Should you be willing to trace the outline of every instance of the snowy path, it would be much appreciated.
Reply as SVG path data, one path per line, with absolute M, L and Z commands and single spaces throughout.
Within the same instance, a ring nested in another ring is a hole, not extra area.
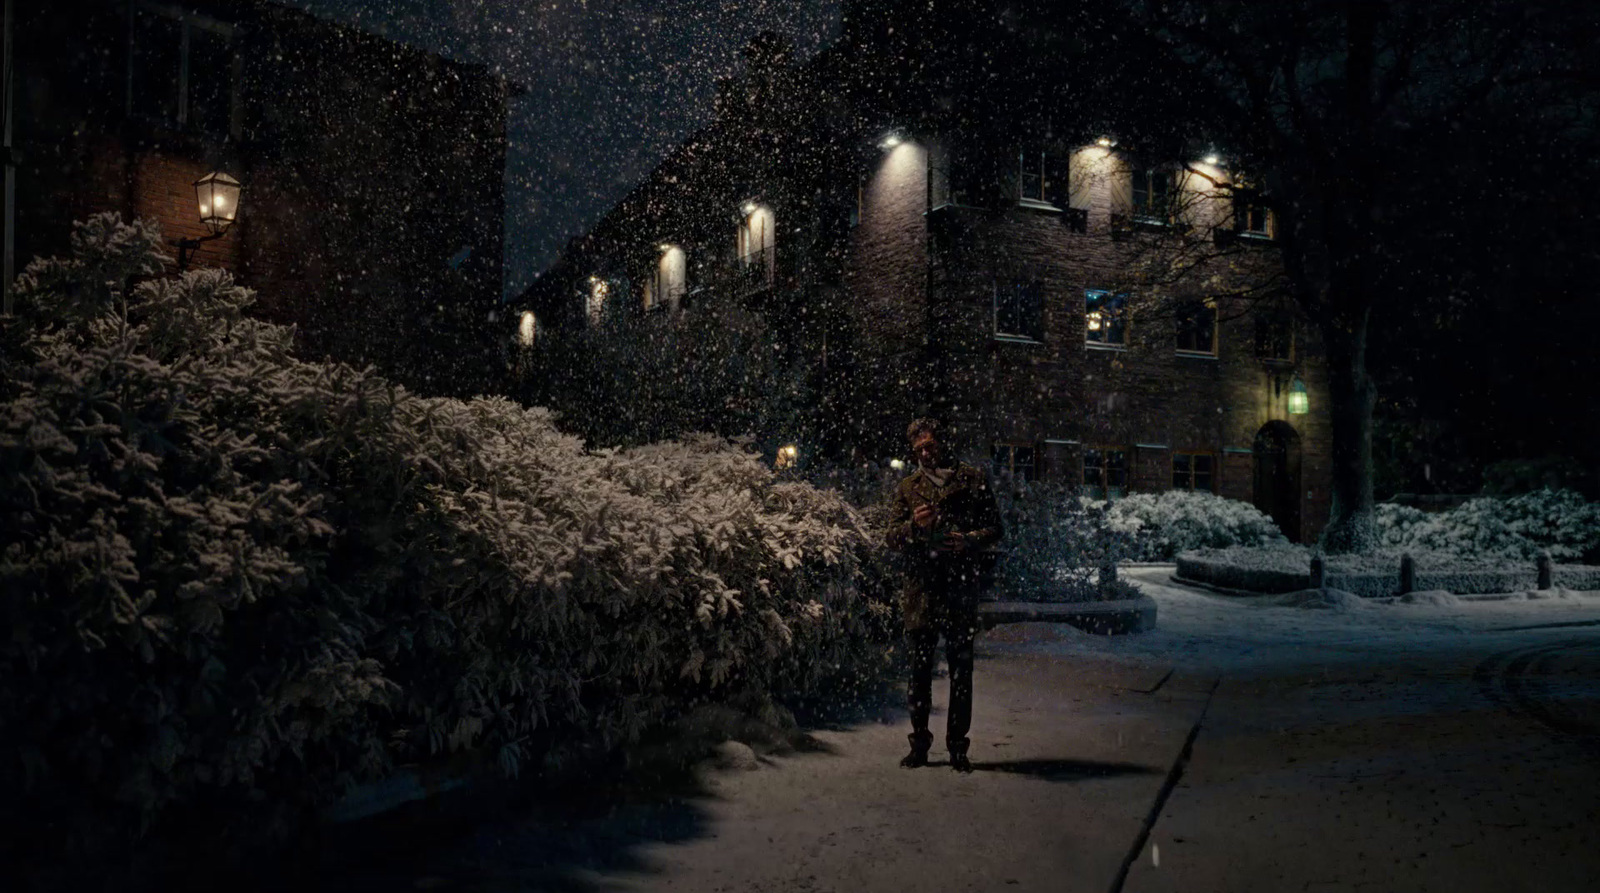
M 751 769 L 706 769 L 689 792 L 597 797 L 592 809 L 490 821 L 467 837 L 358 875 L 325 878 L 342 890 L 807 891 L 972 891 L 1591 890 L 1600 888 L 1600 853 L 1589 839 L 1600 813 L 1600 598 L 1429 606 L 1367 606 L 1342 612 L 1270 606 L 1171 585 L 1168 570 L 1142 567 L 1127 574 L 1161 605 L 1158 630 L 1134 637 L 1095 637 L 1058 624 L 1004 626 L 983 635 L 977 668 L 973 755 L 980 771 L 961 777 L 938 765 L 912 773 L 894 765 L 905 748 L 906 720 L 897 709 L 851 727 L 816 732 L 820 751 L 766 757 Z

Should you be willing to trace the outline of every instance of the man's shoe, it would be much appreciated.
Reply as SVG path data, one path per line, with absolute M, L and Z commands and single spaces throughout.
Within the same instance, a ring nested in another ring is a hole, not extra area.
M 900 761 L 900 766 L 906 768 L 919 768 L 928 765 L 928 751 L 914 748 Z
M 926 731 L 914 732 L 907 736 L 912 750 L 900 761 L 900 765 L 905 768 L 918 768 L 928 765 L 927 757 L 933 740 L 932 734 Z
M 962 753 L 955 753 L 951 755 L 950 762 L 952 770 L 962 773 L 969 773 L 973 771 L 973 766 L 966 754 Z

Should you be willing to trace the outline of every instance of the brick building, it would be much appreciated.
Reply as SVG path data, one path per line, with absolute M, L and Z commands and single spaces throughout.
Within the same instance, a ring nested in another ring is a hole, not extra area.
M 159 221 L 168 240 L 203 237 L 192 182 L 211 171 L 223 171 L 243 182 L 241 209 L 232 230 L 194 251 L 192 264 L 225 267 L 258 292 L 260 315 L 297 326 L 305 354 L 376 365 L 410 385 L 433 392 L 455 390 L 484 375 L 457 364 L 484 367 L 484 322 L 502 297 L 506 104 L 516 88 L 480 66 L 461 64 L 265 0 L 116 0 L 94 4 L 19 3 L 9 23 L 14 54 L 8 81 L 7 261 L 18 270 L 34 256 L 65 252 L 72 222 L 106 209 Z
M 1314 539 L 1328 517 L 1330 437 L 1325 370 L 1310 332 L 1282 304 L 1271 212 L 1223 154 L 1185 132 L 1181 109 L 1117 107 L 1117 91 L 1066 91 L 1063 84 L 1092 82 L 1093 60 L 1071 25 L 1088 7 L 1057 7 L 1026 28 L 984 3 L 938 0 L 934 14 L 911 14 L 894 0 L 851 3 L 835 46 L 802 65 L 770 34 L 747 47 L 744 73 L 722 85 L 716 121 L 678 149 L 637 189 L 569 248 L 515 305 L 524 398 L 560 406 L 580 392 L 602 400 L 594 412 L 617 416 L 626 402 L 649 401 L 671 369 L 635 367 L 605 345 L 634 331 L 680 332 L 709 324 L 720 301 L 763 319 L 784 362 L 813 387 L 810 417 L 783 430 L 753 431 L 769 452 L 793 442 L 802 456 L 883 460 L 904 455 L 904 423 L 928 412 L 953 422 L 961 452 L 1005 475 L 1063 481 L 1097 494 L 1193 487 L 1256 503 L 1296 540 Z

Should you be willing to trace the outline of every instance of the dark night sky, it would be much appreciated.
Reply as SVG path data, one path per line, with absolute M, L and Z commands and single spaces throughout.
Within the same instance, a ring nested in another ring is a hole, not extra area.
M 545 267 L 569 237 L 580 234 L 632 187 L 682 139 L 710 120 L 715 79 L 737 69 L 740 47 L 755 33 L 768 28 L 788 35 L 804 58 L 828 42 L 837 33 L 840 0 L 388 0 L 291 0 L 317 14 L 464 61 L 484 63 L 528 89 L 510 108 L 507 184 L 507 233 L 506 294 L 517 294 Z

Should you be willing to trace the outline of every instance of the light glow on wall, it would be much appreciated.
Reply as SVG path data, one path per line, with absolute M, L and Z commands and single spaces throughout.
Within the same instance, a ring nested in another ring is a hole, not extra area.
M 537 328 L 537 323 L 535 315 L 532 311 L 524 311 L 520 317 L 517 332 L 517 339 L 520 346 L 528 349 L 534 345 Z

